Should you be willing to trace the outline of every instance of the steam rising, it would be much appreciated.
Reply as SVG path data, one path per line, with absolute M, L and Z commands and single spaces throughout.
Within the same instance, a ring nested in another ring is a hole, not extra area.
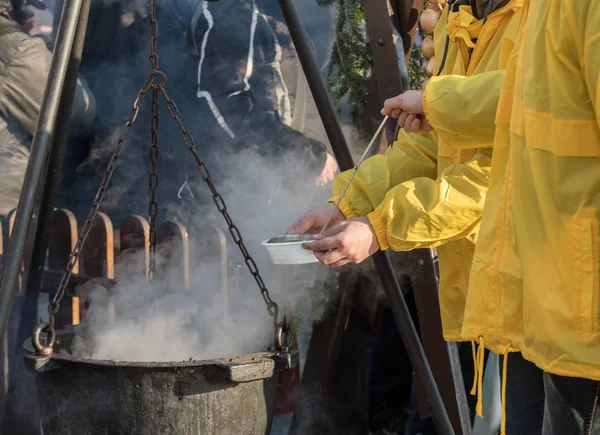
M 305 115 L 307 135 L 292 130 L 291 99 L 298 97 L 286 87 L 297 80 L 293 73 L 286 86 L 282 67 L 289 73 L 299 69 L 282 19 L 264 14 L 279 14 L 276 2 L 231 0 L 220 3 L 181 0 L 159 3 L 160 36 L 158 48 L 162 67 L 169 77 L 168 91 L 181 110 L 183 123 L 196 139 L 200 155 L 209 165 L 214 181 L 261 272 L 273 300 L 279 305 L 280 318 L 293 312 L 295 321 L 316 320 L 325 314 L 332 291 L 333 272 L 319 264 L 296 266 L 273 266 L 260 242 L 283 233 L 291 222 L 312 207 L 323 204 L 330 196 L 330 186 L 314 186 L 313 179 L 321 171 L 319 157 L 314 157 L 315 141 L 326 136 L 310 102 Z M 180 141 L 180 133 L 164 109 L 160 120 L 159 199 L 161 206 L 158 221 L 177 220 L 189 229 L 190 275 L 189 289 L 183 279 L 183 262 L 176 243 L 160 247 L 158 254 L 159 269 L 156 281 L 148 284 L 140 253 L 120 259 L 115 272 L 118 283 L 113 289 L 86 287 L 91 303 L 84 320 L 92 340 L 78 342 L 75 351 L 80 356 L 102 359 L 137 361 L 171 361 L 225 357 L 263 350 L 273 343 L 273 324 L 256 284 L 213 203 L 208 189 L 195 171 L 191 156 Z M 119 58 L 89 62 L 81 67 L 106 110 L 99 110 L 103 131 L 80 170 L 70 198 L 82 198 L 66 205 L 84 216 L 117 139 L 111 128 L 120 123 L 126 108 L 113 106 L 137 90 L 149 71 L 146 48 L 129 58 Z M 141 111 L 103 206 L 117 227 L 124 216 L 135 214 L 145 215 L 147 208 L 148 147 L 149 111 L 147 105 Z M 317 40 L 321 59 L 329 54 L 332 30 L 329 12 L 310 19 L 311 26 L 319 21 Z M 219 226 L 227 235 L 227 296 L 224 292 L 219 240 L 210 225 Z M 147 26 L 142 21 L 137 34 L 135 24 L 127 30 L 142 47 L 147 47 Z M 106 56 L 105 44 L 97 42 L 88 52 Z M 316 8 L 314 2 L 300 3 L 301 8 Z M 108 8 L 106 22 L 115 22 Z M 192 36 L 193 44 L 188 46 L 185 35 Z
M 240 355 L 266 349 L 273 341 L 273 325 L 257 286 L 245 265 L 236 245 L 228 238 L 229 269 L 234 271 L 228 282 L 228 306 L 225 308 L 218 245 L 206 239 L 215 239 L 215 233 L 205 223 L 221 226 L 222 218 L 210 219 L 215 213 L 214 206 L 198 205 L 195 215 L 186 218 L 190 233 L 190 289 L 185 289 L 182 272 L 182 259 L 173 245 L 162 247 L 158 252 L 159 278 L 151 284 L 147 283 L 143 265 L 144 259 L 138 253 L 122 259 L 117 268 L 118 285 L 109 292 L 103 287 L 88 289 L 91 305 L 86 320 L 93 342 L 79 342 L 75 352 L 79 355 L 101 359 L 131 361 L 175 361 L 193 359 L 199 360 Z M 268 162 L 248 152 L 238 156 L 231 163 L 233 176 L 219 187 L 251 253 L 257 262 L 273 298 L 280 308 L 280 321 L 290 309 L 300 318 L 315 320 L 323 314 L 332 290 L 326 290 L 330 271 L 319 264 L 295 266 L 273 266 L 260 242 L 282 233 L 290 222 L 309 208 L 327 200 L 329 188 L 319 188 L 305 184 L 282 186 L 281 174 L 292 174 L 297 170 L 293 162 Z M 109 322 L 109 299 L 115 305 L 116 321 Z

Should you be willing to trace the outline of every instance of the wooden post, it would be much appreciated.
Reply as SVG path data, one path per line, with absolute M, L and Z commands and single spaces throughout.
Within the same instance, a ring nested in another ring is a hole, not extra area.
M 78 240 L 78 234 L 77 219 L 73 213 L 66 209 L 56 210 L 53 214 L 53 231 L 49 243 L 49 249 L 48 264 L 50 269 L 56 271 L 58 275 L 62 274 L 69 260 L 70 255 Z M 64 307 L 58 315 L 60 317 L 58 324 L 67 324 L 78 325 L 80 322 L 80 298 L 75 296 L 65 295 L 64 299 L 65 301 Z M 79 274 L 79 261 L 77 261 L 73 270 L 74 275 Z M 51 293 L 49 298 L 53 298 L 53 293 Z M 54 291 L 57 289 L 53 288 L 48 291 Z
M 54 211 L 53 218 L 53 232 L 50 238 L 48 264 L 51 269 L 61 271 L 65 268 L 69 259 L 70 255 L 78 240 L 78 235 L 77 220 L 74 214 L 68 210 L 62 209 Z M 73 270 L 73 274 L 79 274 L 79 261 L 77 261 Z
M 80 266 L 84 275 L 92 277 L 104 277 L 110 279 L 114 279 L 114 238 L 113 225 L 109 217 L 104 213 L 100 212 L 97 216 L 82 252 L 81 261 Z
M 196 230 L 192 233 L 192 237 L 195 241 L 194 246 L 197 250 L 201 243 L 205 243 L 212 247 L 218 248 L 216 250 L 212 249 L 208 250 L 207 254 L 219 258 L 220 274 L 220 284 L 222 299 L 222 304 L 221 309 L 223 312 L 223 318 L 226 325 L 229 320 L 228 267 L 227 237 L 224 230 L 211 218 L 208 218 L 207 223 L 194 228 Z M 193 252 L 192 257 L 196 259 L 205 253 Z
M 150 240 L 149 242 L 150 226 L 146 219 L 140 216 L 129 216 L 123 220 L 120 229 L 120 260 L 125 262 L 130 255 L 139 255 L 143 256 L 140 266 L 141 270 L 132 271 L 135 273 L 141 273 L 145 275 L 147 280 L 149 275 L 149 267 L 150 263 L 149 256 Z
M 181 223 L 177 221 L 167 221 L 160 226 L 158 233 L 158 242 L 160 246 L 160 254 L 163 258 L 165 262 L 160 265 L 160 270 L 167 270 L 176 266 L 181 270 L 181 277 L 183 285 L 186 290 L 190 290 L 190 270 L 189 247 L 189 236 L 186 227 Z
M 398 58 L 392 30 L 391 16 L 393 12 L 387 0 L 364 2 L 365 18 L 373 62 L 373 77 L 371 81 L 371 87 L 365 110 L 364 120 L 367 124 L 369 133 L 374 133 L 381 120 L 380 110 L 385 100 L 400 94 L 404 91 L 398 63 Z M 379 152 L 383 151 L 395 140 L 394 135 L 396 128 L 395 122 L 388 122 L 385 129 L 385 133 L 379 137 Z
M 337 304 L 337 310 L 321 322 L 314 324 L 304 371 L 303 379 L 305 383 L 319 383 L 324 390 L 331 388 L 331 380 L 336 370 L 342 346 L 342 341 L 353 305 L 356 274 L 341 273 L 338 279 L 340 294 Z
M 426 355 L 455 432 L 456 434 L 468 435 L 472 434 L 472 428 L 460 363 L 456 344 L 444 342 L 439 304 L 438 288 L 432 250 L 428 249 L 411 251 L 412 262 L 415 266 L 410 268 L 415 300 L 417 307 L 421 332 L 421 338 Z M 420 414 L 424 417 L 429 416 L 427 399 L 420 388 L 420 384 L 417 380 L 417 397 L 420 404 Z
M 109 279 L 114 279 L 114 260 L 115 254 L 113 225 L 109 217 L 104 213 L 100 212 L 97 216 L 82 252 L 80 263 L 81 273 L 89 277 L 103 277 Z M 116 313 L 114 304 L 109 298 L 108 311 L 109 321 L 114 321 Z

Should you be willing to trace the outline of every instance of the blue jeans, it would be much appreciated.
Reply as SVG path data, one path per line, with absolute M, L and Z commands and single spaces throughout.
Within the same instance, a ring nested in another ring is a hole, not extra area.
M 524 359 L 520 353 L 511 353 L 508 358 L 508 371 L 506 395 L 506 431 L 508 435 L 600 435 L 600 382 L 585 379 L 564 377 L 544 372 L 532 363 Z
M 520 353 L 509 353 L 508 362 L 506 393 L 506 435 L 542 435 L 542 426 L 544 415 L 545 396 L 543 372 L 534 364 L 524 359 Z M 504 358 L 500 356 L 500 374 L 504 363 Z
M 577 378 L 570 378 L 544 373 L 543 377 L 546 395 L 542 434 L 547 435 L 595 435 L 600 434 L 600 382 Z

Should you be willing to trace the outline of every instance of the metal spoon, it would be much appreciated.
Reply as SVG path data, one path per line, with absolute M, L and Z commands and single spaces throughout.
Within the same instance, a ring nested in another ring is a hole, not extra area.
M 379 136 L 389 118 L 388 114 L 383 120 L 374 135 L 359 161 L 355 166 L 352 174 L 341 193 L 335 205 L 335 206 L 321 230 L 320 234 L 323 234 L 326 230 L 339 206 L 341 202 L 356 174 L 359 168 L 363 161 L 366 157 L 374 144 L 376 140 Z

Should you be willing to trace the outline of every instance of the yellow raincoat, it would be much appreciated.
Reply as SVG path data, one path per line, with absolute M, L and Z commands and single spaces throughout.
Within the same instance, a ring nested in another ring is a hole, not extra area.
M 364 162 L 340 206 L 342 212 L 348 219 L 368 215 L 381 248 L 399 251 L 437 247 L 440 267 L 440 306 L 445 340 L 462 342 L 461 331 L 470 267 L 487 191 L 495 126 L 493 124 L 506 65 L 517 34 L 523 0 L 512 0 L 505 6 L 493 12 L 485 23 L 475 20 L 468 5 L 448 14 L 448 8 L 442 15 L 434 33 L 436 60 L 440 63 L 448 34 L 451 41 L 442 75 L 431 79 L 425 90 L 424 101 L 427 117 L 436 131 L 428 134 L 408 134 L 401 130 L 396 142 L 383 155 L 375 156 Z M 334 197 L 330 200 L 335 202 L 351 174 L 347 171 L 339 175 L 334 182 Z M 452 148 L 459 144 L 470 149 Z M 488 121 L 479 123 L 478 116 Z M 478 38 L 474 47 L 471 38 Z
M 472 271 L 463 332 L 463 338 L 478 341 L 498 354 L 516 351 L 545 371 L 558 375 L 600 380 L 600 96 L 600 0 L 530 0 L 526 20 L 520 32 L 516 50 L 509 64 L 497 114 L 497 134 L 490 187 Z

